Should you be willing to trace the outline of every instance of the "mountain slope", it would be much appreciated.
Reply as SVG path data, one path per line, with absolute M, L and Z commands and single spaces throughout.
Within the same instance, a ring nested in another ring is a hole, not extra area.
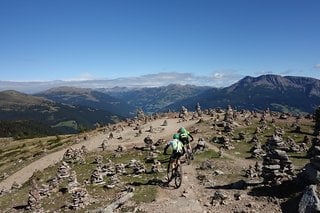
M 58 88 L 53 88 L 41 93 L 35 94 L 38 96 L 47 98 L 56 102 L 73 105 L 80 106 L 84 106 L 98 109 L 107 111 L 112 114 L 119 115 L 122 117 L 132 117 L 135 110 L 135 108 L 120 100 L 114 97 L 112 97 L 107 94 L 97 91 L 91 89 L 87 89 L 71 87 L 56 87 Z
M 101 110 L 79 106 L 73 106 L 57 103 L 44 98 L 38 97 L 17 92 L 12 90 L 10 91 L 6 91 L 0 92 L 0 121 L 31 121 L 40 122 L 51 127 L 60 133 L 69 133 L 78 132 L 82 128 L 90 128 L 94 127 L 94 124 L 98 122 L 106 124 L 107 123 L 113 123 L 114 120 L 118 120 L 120 118 L 108 112 Z
M 116 97 L 125 101 L 129 104 L 136 107 L 142 109 L 148 113 L 152 113 L 160 110 L 163 108 L 180 100 L 196 96 L 211 87 L 202 87 L 190 85 L 183 85 L 171 84 L 171 85 L 159 87 L 149 88 L 136 89 L 132 90 L 127 90 L 124 88 L 114 88 L 114 90 L 109 89 L 104 92 L 110 95 Z
M 305 112 L 312 113 L 319 104 L 320 102 L 320 81 L 312 78 L 286 76 L 284 77 L 276 75 L 264 75 L 257 77 L 246 77 L 231 86 L 221 89 L 211 89 L 204 92 L 196 97 L 186 99 L 166 107 L 171 109 L 178 110 L 182 105 L 193 109 L 198 101 L 203 108 L 225 107 L 231 105 L 240 109 L 263 110 L 267 108 L 277 111 Z

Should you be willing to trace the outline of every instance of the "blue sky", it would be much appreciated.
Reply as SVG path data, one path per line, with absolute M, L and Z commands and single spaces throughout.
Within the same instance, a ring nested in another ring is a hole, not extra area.
M 109 79 L 171 73 L 185 74 L 198 79 L 206 78 L 210 80 L 224 79 L 221 84 L 227 84 L 248 75 L 274 74 L 304 76 L 320 78 L 320 1 L 314 0 L 158 0 L 0 0 L 0 80 L 19 81 L 54 80 Z

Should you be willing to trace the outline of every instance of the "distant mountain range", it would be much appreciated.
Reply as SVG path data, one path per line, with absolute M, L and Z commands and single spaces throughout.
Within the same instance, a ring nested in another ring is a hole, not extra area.
M 268 108 L 274 111 L 301 113 L 313 113 L 315 109 L 320 103 L 320 81 L 314 78 L 270 75 L 263 75 L 258 77 L 246 77 L 231 86 L 223 88 L 202 87 L 189 85 L 181 85 L 173 84 L 166 86 L 151 88 L 134 88 L 122 87 L 91 89 L 87 89 L 71 87 L 64 87 L 52 88 L 43 92 L 32 95 L 25 94 L 11 90 L 0 92 L 0 121 L 35 121 L 40 122 L 59 132 L 69 133 L 78 131 L 82 128 L 92 128 L 96 122 L 107 124 L 126 118 L 135 116 L 136 111 L 139 107 L 147 113 L 151 113 L 170 110 L 179 111 L 183 105 L 193 112 L 198 102 L 203 109 L 220 107 L 225 108 L 229 105 L 237 109 L 262 110 Z M 33 125 L 34 129 L 39 128 L 39 122 Z M 24 126 L 20 123 L 15 123 L 14 126 Z
M 40 93 L 34 94 L 37 96 L 46 98 L 56 102 L 76 106 L 81 106 L 90 107 L 95 109 L 104 110 L 112 114 L 122 117 L 133 117 L 135 112 L 136 108 L 126 103 L 127 102 L 104 93 L 90 89 L 79 88 L 71 87 L 56 87 L 58 88 L 53 88 Z
M 204 108 L 211 108 L 220 107 L 224 108 L 230 105 L 239 109 L 262 110 L 268 108 L 275 111 L 291 112 L 302 113 L 300 112 L 313 113 L 315 109 L 320 103 L 320 81 L 314 78 L 286 76 L 284 77 L 277 75 L 264 75 L 257 77 L 246 77 L 234 84 L 228 87 L 220 89 L 213 88 L 205 91 L 196 97 L 189 98 L 176 102 L 162 110 L 170 109 L 179 110 L 182 105 L 193 110 L 197 102 Z
M 121 99 L 131 105 L 138 109 L 138 108 L 148 113 L 153 113 L 159 111 L 168 106 L 176 102 L 189 98 L 195 97 L 202 93 L 211 87 L 203 87 L 191 85 L 183 85 L 171 84 L 166 86 L 151 88 L 147 88 L 133 89 L 129 90 L 128 88 L 101 89 L 99 90 L 103 91 L 111 96 Z
M 105 123 L 112 123 L 123 118 L 107 111 L 90 107 L 69 105 L 52 101 L 42 97 L 38 97 L 21 93 L 10 90 L 6 91 L 0 92 L 0 121 L 6 121 L 10 122 L 21 121 L 34 121 L 38 124 L 40 122 L 60 133 L 74 133 L 79 131 L 82 129 L 92 128 L 96 122 Z

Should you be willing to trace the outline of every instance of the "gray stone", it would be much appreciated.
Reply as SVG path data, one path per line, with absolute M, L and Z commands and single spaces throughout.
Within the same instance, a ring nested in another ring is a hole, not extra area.
M 299 203 L 299 207 L 298 212 L 301 213 L 307 213 L 320 212 L 320 202 L 316 192 L 316 185 L 310 185 L 308 186 L 307 186 Z

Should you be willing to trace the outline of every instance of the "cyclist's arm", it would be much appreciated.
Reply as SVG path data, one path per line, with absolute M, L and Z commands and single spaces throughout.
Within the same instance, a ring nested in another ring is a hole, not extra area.
M 166 145 L 164 149 L 164 152 L 162 152 L 166 155 L 167 154 L 167 150 L 170 145 L 170 143 L 166 144 Z
M 190 141 L 191 143 L 194 139 L 193 136 L 190 134 L 188 134 L 191 140 Z

